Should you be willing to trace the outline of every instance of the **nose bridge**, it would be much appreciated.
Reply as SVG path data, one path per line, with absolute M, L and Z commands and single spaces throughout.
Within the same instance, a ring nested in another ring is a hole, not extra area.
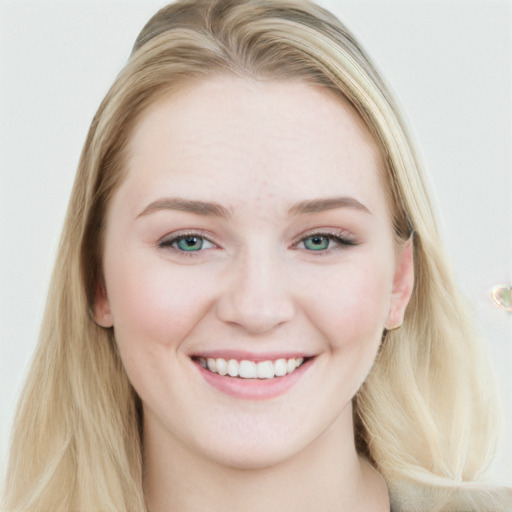
M 294 314 L 295 308 L 288 280 L 284 261 L 275 250 L 267 249 L 263 245 L 256 247 L 248 248 L 241 253 L 231 271 L 228 282 L 218 303 L 218 315 L 221 320 L 238 325 L 253 333 L 259 333 L 266 332 L 281 324 L 290 321 Z

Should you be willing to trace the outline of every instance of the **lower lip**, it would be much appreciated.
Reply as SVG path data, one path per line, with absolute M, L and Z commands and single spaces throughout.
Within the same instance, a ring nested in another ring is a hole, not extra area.
M 211 372 L 198 363 L 195 363 L 198 368 L 201 375 L 211 386 L 224 393 L 233 397 L 249 400 L 264 400 L 276 397 L 285 393 L 294 386 L 307 371 L 312 363 L 312 359 L 309 359 L 293 372 L 284 376 L 271 379 L 245 379 L 237 377 L 222 376 L 216 373 Z

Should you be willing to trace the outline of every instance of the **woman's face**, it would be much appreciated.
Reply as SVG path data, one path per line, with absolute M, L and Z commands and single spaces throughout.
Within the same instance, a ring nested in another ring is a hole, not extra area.
M 399 325 L 412 287 L 411 249 L 395 247 L 390 214 L 378 170 L 380 156 L 366 128 L 351 109 L 334 94 L 303 83 L 256 83 L 229 76 L 209 79 L 159 101 L 145 113 L 136 128 L 129 146 L 126 178 L 111 201 L 107 217 L 104 259 L 104 291 L 98 291 L 95 310 L 98 323 L 112 325 L 126 371 L 144 406 L 145 435 L 174 450 L 235 467 L 263 467 L 286 459 L 321 440 L 329 432 L 351 436 L 351 400 L 372 367 L 384 329 Z

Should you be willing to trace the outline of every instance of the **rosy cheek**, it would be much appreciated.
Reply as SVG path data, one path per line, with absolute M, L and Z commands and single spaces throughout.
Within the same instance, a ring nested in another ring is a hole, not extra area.
M 168 266 L 155 265 L 151 268 L 140 266 L 130 273 L 121 271 L 122 279 L 112 280 L 111 304 L 117 341 L 121 345 L 139 346 L 139 350 L 148 350 L 159 346 L 163 348 L 176 347 L 182 341 L 208 308 L 209 301 L 206 283 L 195 278 L 189 273 L 170 271 Z
M 383 278 L 382 272 L 363 266 L 363 270 L 354 268 L 340 273 L 328 282 L 321 295 L 317 295 L 315 299 L 310 302 L 310 307 L 315 309 L 319 318 L 324 318 L 316 324 L 321 325 L 329 332 L 329 339 L 339 340 L 347 348 L 353 344 L 359 344 L 362 339 L 379 339 L 389 306 L 389 286 L 388 279 Z

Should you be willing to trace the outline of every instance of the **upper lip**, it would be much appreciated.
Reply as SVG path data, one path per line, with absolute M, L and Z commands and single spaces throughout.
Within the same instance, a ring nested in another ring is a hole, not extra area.
M 261 353 L 257 353 L 240 350 L 209 350 L 195 353 L 190 357 L 197 358 L 204 358 L 206 359 L 211 358 L 215 359 L 220 358 L 228 360 L 233 359 L 239 361 L 245 360 L 257 362 L 270 360 L 274 361 L 280 359 L 303 358 L 308 358 L 313 357 L 313 354 L 300 351 L 273 352 Z

